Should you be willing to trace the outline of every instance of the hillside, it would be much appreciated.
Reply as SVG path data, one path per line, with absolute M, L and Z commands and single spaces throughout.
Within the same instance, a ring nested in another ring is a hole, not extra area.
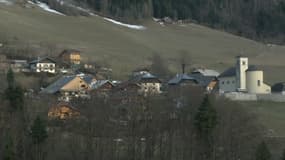
M 125 76 L 133 69 L 139 66 L 144 66 L 149 64 L 149 59 L 156 52 L 166 59 L 173 72 L 178 72 L 179 63 L 178 61 L 182 52 L 190 55 L 193 66 L 202 66 L 217 69 L 221 71 L 227 67 L 234 64 L 234 57 L 238 55 L 242 52 L 250 58 L 250 63 L 264 66 L 266 73 L 266 78 L 269 82 L 282 81 L 285 79 L 285 75 L 279 75 L 281 69 L 285 69 L 285 66 L 283 62 L 285 47 L 272 45 L 266 45 L 250 40 L 194 24 L 176 25 L 170 25 L 162 26 L 151 19 L 143 21 L 143 25 L 147 28 L 144 30 L 136 30 L 121 26 L 105 20 L 101 17 L 96 16 L 86 17 L 79 17 L 63 16 L 47 12 L 37 7 L 29 8 L 25 8 L 17 6 L 10 6 L 0 5 L 0 19 L 5 19 L 5 21 L 0 21 L 0 33 L 34 44 L 47 43 L 52 43 L 64 48 L 73 48 L 82 50 L 86 56 L 85 60 L 103 61 L 108 64 L 113 68 L 116 75 Z
M 153 17 L 160 18 L 169 17 L 175 20 L 179 20 L 194 21 L 200 24 L 208 26 L 253 39 L 266 42 L 272 42 L 282 44 L 284 44 L 284 29 L 285 25 L 284 21 L 285 17 L 285 0 L 279 0 L 272 1 L 266 0 L 256 0 L 252 1 L 246 0 L 186 0 L 122 0 L 74 0 L 62 0 L 58 1 L 52 0 L 39 0 L 46 3 L 47 3 L 54 8 L 73 16 L 76 12 L 73 11 L 72 7 L 68 7 L 68 3 L 72 2 L 74 4 L 90 8 L 101 14 L 110 16 L 124 21 L 133 22 L 147 18 Z

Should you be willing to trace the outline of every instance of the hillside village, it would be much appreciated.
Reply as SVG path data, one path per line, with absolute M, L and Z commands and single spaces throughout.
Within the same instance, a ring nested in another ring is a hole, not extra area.
M 285 160 L 285 115 L 285 99 L 284 52 L 283 19 L 285 15 L 285 4 L 283 0 L 266 2 L 256 1 L 209 1 L 205 6 L 198 0 L 152 0 L 146 1 L 118 0 L 0 0 L 0 66 L 0 160 L 92 160 L 96 159 L 101 160 Z
M 35 57 L 30 62 L 26 59 L 9 59 L 4 55 L 0 55 L 0 69 L 2 73 L 7 73 L 10 69 L 16 73 L 22 72 L 28 74 L 46 74 L 57 77 L 54 81 L 40 88 L 36 92 L 32 89 L 27 89 L 27 95 L 33 96 L 42 95 L 52 95 L 57 97 L 59 109 L 51 108 L 48 114 L 51 118 L 56 115 L 61 118 L 65 118 L 64 115 L 53 113 L 54 112 L 62 112 L 60 108 L 68 107 L 74 108 L 71 101 L 80 99 L 84 101 L 90 99 L 95 95 L 99 95 L 105 97 L 111 97 L 117 94 L 125 95 L 132 94 L 137 94 L 144 97 L 162 94 L 173 91 L 174 88 L 198 87 L 203 89 L 205 93 L 226 97 L 232 100 L 245 101 L 253 101 L 266 100 L 280 102 L 285 102 L 284 89 L 285 91 L 284 83 L 280 82 L 272 86 L 267 84 L 263 74 L 263 70 L 250 64 L 249 58 L 244 56 L 237 56 L 233 61 L 235 60 L 234 67 L 229 68 L 220 74 L 218 71 L 212 69 L 198 68 L 194 69 L 191 73 L 185 73 L 186 64 L 181 64 L 181 72 L 168 79 L 164 79 L 155 75 L 146 67 L 137 69 L 132 72 L 128 80 L 120 80 L 108 79 L 108 77 L 100 75 L 98 71 L 100 70 L 93 65 L 82 62 L 84 55 L 80 51 L 72 49 L 63 50 L 57 57 Z M 125 100 L 121 96 L 120 104 Z M 105 68 L 103 70 L 112 70 Z

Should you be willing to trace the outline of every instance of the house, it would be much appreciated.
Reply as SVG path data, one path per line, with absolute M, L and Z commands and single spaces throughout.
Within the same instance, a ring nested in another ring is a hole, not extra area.
M 97 80 L 92 76 L 90 75 L 81 74 L 79 75 L 64 76 L 59 79 L 50 85 L 46 88 L 42 90 L 42 93 L 51 94 L 57 94 L 61 95 L 61 100 L 66 101 L 68 101 L 73 98 L 88 98 L 89 91 L 92 90 L 92 85 L 96 83 Z
M 151 94 L 157 94 L 161 93 L 161 89 L 162 83 L 157 77 L 149 73 L 145 73 L 147 74 L 138 75 L 134 77 L 129 81 L 136 84 L 141 88 L 137 91 L 141 94 L 146 95 L 144 96 Z
M 56 105 L 51 107 L 48 112 L 48 118 L 54 120 L 52 119 L 65 120 L 76 118 L 77 118 L 81 115 L 80 114 L 79 110 L 70 105 L 66 103 L 62 103 L 62 102 Z
M 184 73 L 185 74 L 177 74 L 175 77 L 168 81 L 168 85 L 171 86 L 195 86 L 199 83 L 198 82 L 195 78 L 188 75 Z
M 237 60 L 236 65 L 235 67 L 232 67 L 223 72 L 218 78 L 219 82 L 219 90 L 221 93 L 230 92 L 243 92 L 253 94 L 267 94 L 271 93 L 271 87 L 268 85 L 264 83 L 263 70 L 258 68 L 255 66 L 249 66 L 248 63 L 248 57 L 239 56 L 235 59 Z
M 208 69 L 196 69 L 190 74 L 194 75 L 198 75 L 206 77 L 217 77 L 221 74 L 219 72 L 214 70 Z
M 146 96 L 148 95 L 159 94 L 161 93 L 161 89 L 162 83 L 157 77 L 149 73 L 146 73 L 142 72 L 142 74 L 136 74 L 131 77 L 128 81 L 118 84 L 113 90 L 114 93 L 129 94 L 137 94 Z
M 272 93 L 282 94 L 285 95 L 285 82 L 279 82 L 281 83 L 277 83 L 273 85 L 271 89 L 272 91 Z
M 9 66 L 13 71 L 14 72 L 20 72 L 28 70 L 28 64 L 27 60 L 9 60 Z
M 68 49 L 70 50 L 64 50 L 61 54 L 60 52 L 59 59 L 63 62 L 64 62 L 68 64 L 75 65 L 73 64 L 78 65 L 81 63 L 81 55 L 80 51 L 72 49 Z
M 121 93 L 125 95 L 130 94 L 135 94 L 139 92 L 140 88 L 140 87 L 137 83 L 133 83 L 128 81 L 124 82 L 123 82 L 116 85 L 113 90 L 113 93 Z
M 42 72 L 55 74 L 56 72 L 56 61 L 53 60 L 53 59 L 46 57 L 42 58 L 37 58 L 37 59 L 30 62 L 29 65 L 32 72 L 40 73 Z
M 220 73 L 214 70 L 206 69 L 196 69 L 189 75 L 194 78 L 195 78 L 198 83 L 199 86 L 201 86 L 206 89 L 207 92 L 211 92 L 215 89 L 216 89 L 218 85 L 218 81 L 217 77 L 221 74 Z
M 91 88 L 93 89 L 91 90 L 101 91 L 99 92 L 104 92 L 112 90 L 115 86 L 111 81 L 107 80 L 98 80 L 93 84 L 92 84 Z

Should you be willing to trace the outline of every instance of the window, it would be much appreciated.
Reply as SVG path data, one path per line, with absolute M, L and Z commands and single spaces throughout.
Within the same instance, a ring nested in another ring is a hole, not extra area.
M 233 80 L 232 83 L 233 84 L 236 82 Z
M 222 85 L 223 84 L 226 82 L 222 81 Z
M 242 65 L 246 65 L 246 62 L 244 61 L 242 61 Z
M 259 79 L 257 82 L 258 87 L 259 86 L 261 86 L 261 81 Z
M 230 84 L 230 81 L 227 81 L 227 84 Z

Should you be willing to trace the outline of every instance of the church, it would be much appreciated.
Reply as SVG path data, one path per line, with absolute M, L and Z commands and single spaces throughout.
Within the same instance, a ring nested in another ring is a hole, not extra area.
M 248 57 L 240 56 L 239 55 L 236 59 L 236 66 L 230 68 L 225 71 L 218 77 L 219 83 L 219 92 L 221 93 L 234 92 L 239 92 L 253 94 L 270 94 L 271 92 L 271 87 L 264 82 L 263 71 L 263 70 L 255 66 L 249 66 L 248 61 Z

